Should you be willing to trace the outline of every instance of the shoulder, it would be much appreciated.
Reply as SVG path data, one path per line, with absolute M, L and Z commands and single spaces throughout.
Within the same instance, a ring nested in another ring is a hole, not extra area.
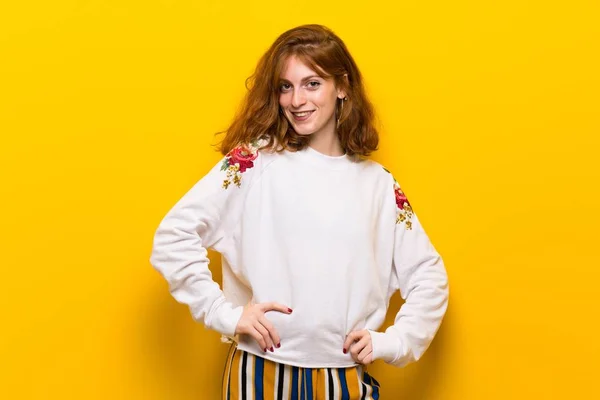
M 248 142 L 239 144 L 230 150 L 224 157 L 221 162 L 220 170 L 224 171 L 225 175 L 223 183 L 223 186 L 226 190 L 232 184 L 238 187 L 242 186 L 242 180 L 247 181 L 261 174 L 264 169 L 275 159 L 275 153 L 269 148 L 265 147 L 269 143 L 265 137 Z
M 414 212 L 410 203 L 403 189 L 390 170 L 383 165 L 374 161 L 370 160 L 374 168 L 378 169 L 381 177 L 385 180 L 390 196 L 394 195 L 394 200 L 396 211 L 396 223 L 404 225 L 407 230 L 411 230 L 414 220 Z
M 394 177 L 390 171 L 386 167 L 380 163 L 374 160 L 370 159 L 362 159 L 359 163 L 361 169 L 365 172 L 369 174 L 370 178 L 375 180 L 379 182 L 383 185 L 388 189 L 393 186 L 396 181 Z

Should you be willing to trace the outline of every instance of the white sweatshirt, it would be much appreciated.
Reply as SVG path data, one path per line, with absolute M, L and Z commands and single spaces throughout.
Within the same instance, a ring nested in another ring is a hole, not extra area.
M 177 301 L 189 305 L 194 320 L 238 342 L 238 348 L 277 362 L 307 368 L 356 366 L 350 354 L 344 354 L 342 348 L 346 335 L 354 330 L 368 329 L 372 337 L 373 357 L 399 367 L 419 359 L 428 347 L 439 327 L 447 308 L 449 286 L 443 261 L 434 248 L 399 185 L 388 171 L 372 160 L 353 161 L 347 156 L 334 157 L 325 155 L 309 147 L 301 151 L 279 153 L 257 149 L 261 141 L 234 149 L 188 191 L 166 215 L 156 230 L 150 262 L 168 282 L 171 294 Z M 294 309 L 291 315 L 269 310 L 266 315 L 280 335 L 281 347 L 265 353 L 251 336 L 234 334 L 244 307 L 251 300 L 258 303 L 277 302 Z M 390 297 L 397 289 L 405 301 L 395 318 L 395 323 L 383 332 L 377 332 L 384 320 Z M 223 290 L 212 278 L 206 251 L 209 247 L 222 254 Z

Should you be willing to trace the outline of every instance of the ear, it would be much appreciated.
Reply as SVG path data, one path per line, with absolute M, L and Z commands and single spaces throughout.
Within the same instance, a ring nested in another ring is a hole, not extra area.
M 346 91 L 342 89 L 338 89 L 337 93 L 337 97 L 340 99 L 342 99 L 346 97 L 347 95 Z M 348 76 L 347 72 L 346 74 L 343 75 L 343 79 L 345 80 L 346 86 L 349 85 Z

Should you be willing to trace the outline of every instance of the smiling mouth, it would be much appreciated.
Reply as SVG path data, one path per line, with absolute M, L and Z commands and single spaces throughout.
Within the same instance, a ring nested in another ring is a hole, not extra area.
M 297 122 L 302 122 L 306 121 L 311 117 L 315 110 L 310 110 L 312 111 L 292 112 L 291 112 L 294 121 Z
M 291 113 L 295 115 L 295 116 L 302 117 L 309 115 L 313 112 L 315 111 L 313 110 L 309 110 L 311 111 L 294 112 Z

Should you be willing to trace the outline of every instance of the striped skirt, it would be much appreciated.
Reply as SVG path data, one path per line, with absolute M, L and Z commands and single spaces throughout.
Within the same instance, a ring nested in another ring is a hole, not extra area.
M 274 362 L 241 350 L 233 343 L 229 351 L 224 370 L 222 396 L 222 400 L 281 400 L 285 399 L 302 400 L 374 400 L 379 399 L 379 383 L 367 373 L 363 365 L 345 368 L 302 368 Z

